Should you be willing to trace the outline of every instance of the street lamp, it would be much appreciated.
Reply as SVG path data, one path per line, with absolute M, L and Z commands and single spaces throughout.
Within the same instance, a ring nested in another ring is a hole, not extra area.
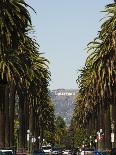
M 112 147 L 113 149 L 114 139 L 114 122 L 112 120 L 111 125 L 111 139 Z
M 90 137 L 90 149 L 92 144 L 91 143 L 92 136 L 90 135 L 89 139 Z
M 42 143 L 44 146 L 45 140 L 44 138 Z
M 39 142 L 39 150 L 40 148 L 40 137 L 41 139 L 40 135 L 38 138 Z
M 28 149 L 28 153 L 30 153 L 30 130 L 28 128 L 27 133 L 27 139 Z
M 83 145 L 82 146 L 84 150 L 84 155 L 85 155 L 85 141 L 83 139 Z
M 19 148 L 19 127 L 20 127 L 18 123 L 16 127 L 17 128 L 16 133 L 17 131 L 17 138 L 16 136 L 17 142 L 17 152 Z
M 95 140 L 95 149 L 97 149 L 97 144 L 98 140 L 96 138 Z
M 32 144 L 31 148 L 32 146 L 31 150 L 32 152 L 34 148 L 34 144 L 36 141 L 36 139 L 33 135 L 31 140 Z
M 103 136 L 104 134 L 102 129 L 100 129 L 97 133 L 98 146 L 98 148 L 101 152 L 102 148 L 101 144 L 102 145 L 104 145 L 100 142 L 102 142 Z
M 85 141 L 83 139 L 82 146 L 84 150 L 85 145 Z

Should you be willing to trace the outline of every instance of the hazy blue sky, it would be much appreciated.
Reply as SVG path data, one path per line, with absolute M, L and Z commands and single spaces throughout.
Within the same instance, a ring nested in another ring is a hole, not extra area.
M 87 54 L 85 50 L 87 43 L 93 40 L 94 36 L 95 38 L 101 25 L 100 18 L 104 17 L 104 13 L 100 12 L 105 9 L 105 5 L 113 2 L 113 0 L 58 0 L 25 0 L 30 5 L 36 10 L 37 14 L 31 13 L 32 22 L 34 26 L 35 31 L 35 35 L 40 46 L 40 52 L 44 53 L 44 56 L 49 59 L 50 63 L 49 68 L 50 66 L 51 76 L 50 89 L 67 88 L 77 88 L 76 79 L 77 79 L 78 71 L 84 64 Z

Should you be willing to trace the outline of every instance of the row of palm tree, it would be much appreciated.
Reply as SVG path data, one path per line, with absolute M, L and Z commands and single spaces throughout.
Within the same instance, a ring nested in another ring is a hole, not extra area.
M 115 116 L 116 110 L 116 56 L 116 3 L 112 3 L 112 4 L 107 5 L 104 12 L 107 13 L 106 17 L 102 20 L 103 22 L 96 38 L 91 42 L 87 45 L 87 50 L 89 53 L 89 55 L 86 60 L 85 65 L 80 71 L 80 74 L 77 80 L 78 86 L 79 86 L 79 90 L 76 96 L 76 103 L 74 112 L 73 117 L 74 124 L 79 128 L 84 128 L 86 132 L 87 132 L 90 136 L 95 129 L 95 131 L 96 135 L 101 128 L 103 130 L 104 134 L 102 142 L 103 144 L 104 149 L 109 149 L 111 148 L 111 140 L 110 138 L 111 132 L 114 132 L 115 134 L 113 145 L 112 147 L 116 145 L 116 114 Z
M 27 130 L 29 129 L 34 137 L 39 137 L 44 138 L 44 131 L 48 130 L 49 131 L 53 130 L 54 126 L 54 108 L 52 104 L 49 96 L 49 92 L 48 88 L 50 79 L 50 74 L 48 66 L 49 62 L 39 51 L 39 46 L 36 41 L 36 40 L 32 38 L 29 34 L 33 29 L 29 12 L 26 7 L 28 7 L 35 10 L 30 6 L 23 0 L 0 0 L 0 147 L 10 147 L 15 145 L 15 140 L 17 136 L 19 148 L 25 148 L 27 145 Z M 16 136 L 15 133 L 16 131 L 18 131 Z M 36 141 L 37 146 L 39 141 Z

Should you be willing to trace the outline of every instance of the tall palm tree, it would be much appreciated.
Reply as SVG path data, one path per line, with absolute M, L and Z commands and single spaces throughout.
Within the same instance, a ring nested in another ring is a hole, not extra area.
M 101 29 L 101 30 L 98 35 L 93 41 L 88 44 L 88 51 L 90 51 L 91 52 L 89 56 L 86 61 L 85 66 L 83 70 L 81 70 L 81 74 L 78 80 L 79 82 L 79 90 L 80 94 L 84 97 L 81 100 L 81 104 L 79 107 L 77 106 L 78 110 L 76 110 L 79 117 L 79 119 L 82 115 L 82 122 L 81 120 L 82 125 L 87 122 L 86 121 L 90 122 L 89 128 L 90 128 L 94 110 L 96 107 L 96 116 L 98 117 L 98 121 L 97 121 L 99 128 L 95 129 L 97 130 L 101 128 L 105 130 L 106 131 L 107 130 L 106 134 L 110 135 L 111 125 L 112 121 L 116 122 L 116 119 L 114 115 L 116 108 L 115 104 L 116 96 L 116 92 L 114 88 L 115 88 L 116 83 L 115 76 L 116 78 L 115 67 L 116 47 L 116 29 L 115 24 L 116 14 L 115 9 L 116 11 L 116 4 L 114 3 L 106 6 L 105 11 L 111 16 L 108 16 L 107 20 L 102 24 Z M 83 108 L 85 112 L 79 113 L 79 108 L 83 105 L 85 106 Z M 110 124 L 105 124 L 101 121 L 106 118 L 105 122 L 109 123 Z M 108 145 L 107 144 L 109 144 L 110 139 L 109 138 L 106 145 L 110 148 L 110 145 Z M 80 102 L 79 98 L 77 98 L 77 104 Z M 114 122 L 115 129 L 116 131 L 116 127 Z M 109 125 L 110 128 L 106 129 Z M 95 122 L 95 119 L 93 119 L 92 124 L 94 120 Z M 105 135 L 105 137 L 109 137 L 107 136 Z M 113 109 L 114 111 L 111 110 Z
M 16 75 L 19 75 L 18 71 L 15 65 L 14 64 L 17 64 L 18 66 L 19 61 L 18 54 L 17 50 L 20 44 L 20 43 L 25 41 L 25 39 L 24 39 L 29 26 L 31 27 L 31 19 L 28 10 L 25 8 L 28 6 L 23 0 L 15 1 L 11 0 L 3 1 L 5 0 L 0 0 L 0 4 L 1 8 L 0 15 L 1 22 L 0 23 L 0 37 L 1 35 L 0 44 L 0 85 L 1 89 L 0 96 L 1 94 L 0 111 L 0 119 L 5 118 L 5 112 L 4 114 L 5 106 L 5 94 L 6 86 L 12 80 L 14 80 L 13 74 L 14 72 L 18 74 Z M 1 121 L 0 126 L 1 126 L 0 141 L 0 145 L 3 147 L 5 145 L 5 141 L 3 140 L 5 135 L 4 129 L 4 122 L 6 121 Z M 12 61 L 9 60 L 13 59 L 12 60 Z M 14 62 L 15 59 L 15 63 Z
M 31 26 L 31 20 L 30 15 L 27 9 L 26 8 L 28 5 L 23 1 L 25 0 L 19 0 L 15 1 L 11 0 L 3 1 L 5 0 L 0 0 L 1 12 L 0 11 L 1 24 L 0 28 L 1 38 L 1 50 L 3 53 L 6 49 L 8 50 L 12 49 L 13 50 L 17 49 L 22 39 L 23 42 L 24 40 L 26 31 L 27 32 L 27 27 Z
M 15 108 L 15 94 L 17 94 L 19 101 L 19 112 L 16 116 L 20 115 L 19 124 L 19 146 L 23 148 L 26 147 L 26 132 L 32 122 L 29 124 L 29 116 L 32 110 L 33 112 L 33 116 L 37 116 L 35 117 L 36 121 L 41 115 L 41 120 L 37 124 L 37 126 L 35 122 L 32 127 L 33 127 L 32 132 L 38 136 L 37 129 L 38 131 L 41 123 L 41 130 L 50 130 L 48 126 L 53 126 L 54 115 L 52 103 L 51 105 L 48 92 L 48 87 L 50 78 L 50 74 L 48 68 L 48 60 L 42 57 L 38 49 L 38 44 L 32 39 L 28 36 L 29 28 L 31 28 L 31 20 L 30 15 L 26 7 L 30 7 L 22 0 L 16 0 L 18 1 L 11 0 L 3 1 L 5 0 L 0 0 L 1 11 L 0 12 L 1 21 L 0 26 L 0 30 L 1 36 L 0 45 L 0 129 L 1 127 L 0 134 L 0 143 L 1 147 L 6 146 L 10 146 L 14 145 L 14 130 Z M 47 114 L 47 120 L 46 117 L 46 113 Z M 28 94 L 28 99 L 27 97 Z M 6 129 L 5 127 L 6 124 Z

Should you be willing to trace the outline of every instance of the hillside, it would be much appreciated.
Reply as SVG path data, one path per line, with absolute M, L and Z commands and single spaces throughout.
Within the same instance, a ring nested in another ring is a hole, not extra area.
M 70 123 L 72 117 L 74 106 L 74 99 L 76 94 L 76 90 L 74 89 L 55 89 L 57 90 L 52 90 L 51 93 L 52 102 L 53 102 L 55 109 L 55 114 L 56 116 L 60 116 L 63 117 L 67 125 L 67 127 Z

